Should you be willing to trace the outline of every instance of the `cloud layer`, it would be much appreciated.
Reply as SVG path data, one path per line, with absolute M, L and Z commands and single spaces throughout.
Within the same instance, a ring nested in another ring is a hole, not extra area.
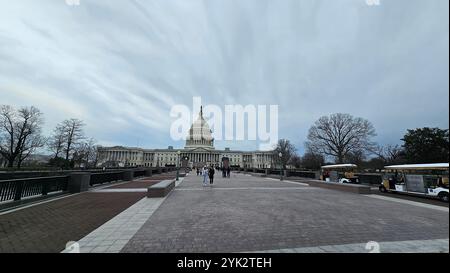
M 148 147 L 183 146 L 170 140 L 170 108 L 175 104 L 192 105 L 192 96 L 201 96 L 206 104 L 278 104 L 280 112 L 280 137 L 291 139 L 301 150 L 309 127 L 320 116 L 336 112 L 344 112 L 370 119 L 377 129 L 377 140 L 382 143 L 398 143 L 407 128 L 430 126 L 448 127 L 449 55 L 448 0 L 381 0 L 381 6 L 368 6 L 364 0 L 284 0 L 280 1 L 262 0 L 221 0 L 119 1 L 81 0 L 79 6 L 67 6 L 64 0 L 18 1 L 0 0 L 0 104 L 35 105 L 45 113 L 47 133 L 62 119 L 73 117 L 83 119 L 87 125 L 86 133 L 105 145 L 117 144 Z M 217 143 L 219 148 L 228 147 L 246 149 L 257 147 L 257 143 Z

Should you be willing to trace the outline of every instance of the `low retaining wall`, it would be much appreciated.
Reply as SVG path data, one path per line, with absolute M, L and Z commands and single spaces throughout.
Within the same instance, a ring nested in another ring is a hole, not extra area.
M 268 176 L 264 173 L 249 173 L 253 176 L 262 177 L 266 177 Z
M 354 174 L 358 177 L 360 183 L 372 185 L 378 185 L 382 183 L 383 179 L 383 175 L 379 173 L 378 174 L 368 173 L 356 173 L 358 174 Z
M 314 181 L 307 181 L 307 182 L 310 186 L 330 189 L 361 194 L 370 194 L 372 189 L 368 186 L 361 185 L 355 184 L 344 184 L 332 182 Z
M 164 180 L 156 184 L 149 187 L 148 186 L 147 193 L 147 198 L 163 197 L 167 196 L 173 189 L 175 186 L 175 179 L 171 180 Z

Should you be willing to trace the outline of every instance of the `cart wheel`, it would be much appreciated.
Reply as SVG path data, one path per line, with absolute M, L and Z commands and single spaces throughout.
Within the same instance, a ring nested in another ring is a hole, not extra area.
M 445 202 L 449 202 L 449 193 L 445 192 L 440 192 L 438 196 L 440 200 Z

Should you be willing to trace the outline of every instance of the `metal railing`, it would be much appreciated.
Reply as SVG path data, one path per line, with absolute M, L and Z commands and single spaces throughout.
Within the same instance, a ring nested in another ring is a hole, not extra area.
M 106 172 L 104 173 L 92 173 L 90 179 L 90 184 L 91 186 L 101 184 L 107 183 L 115 181 L 123 180 L 124 174 L 124 172 Z
M 269 169 L 269 174 L 276 175 L 280 175 L 280 170 L 271 169 L 270 171 Z
M 145 170 L 137 170 L 135 171 L 134 172 L 134 177 L 140 177 L 145 176 L 146 172 Z
M 68 186 L 69 176 L 52 176 L 54 177 L 31 178 L 8 180 L 0 181 L 0 202 L 19 201 L 25 198 L 42 196 L 46 196 L 50 193 L 59 192 L 66 192 Z
M 361 184 L 378 185 L 382 183 L 383 179 L 383 175 L 382 174 L 364 173 L 355 173 L 355 176 L 357 176 Z
M 20 201 L 23 199 L 31 199 L 35 197 L 44 197 L 50 193 L 54 193 L 59 192 L 63 193 L 67 192 L 70 179 L 70 174 L 66 175 L 37 177 L 32 177 L 16 179 L 0 180 L 0 203 L 12 201 Z M 111 171 L 107 172 L 90 172 L 90 186 L 124 180 L 126 171 Z M 136 170 L 131 170 L 134 172 L 133 177 L 141 177 L 146 175 L 146 169 L 138 169 Z M 159 170 L 153 168 L 152 172 L 157 172 L 166 173 L 176 169 L 171 167 L 159 168 Z
M 306 178 L 316 178 L 316 174 L 315 172 L 299 171 L 291 171 L 289 170 L 288 172 L 289 176 L 299 177 Z
M 65 176 L 71 174 L 69 173 L 78 172 L 101 173 L 118 172 L 137 169 L 137 167 L 131 167 L 127 168 L 121 168 L 107 169 L 103 170 L 102 168 L 88 169 L 79 169 L 63 170 L 59 169 L 47 170 L 36 170 L 32 171 L 22 170 L 17 170 L 13 171 L 10 169 L 0 169 L 0 180 L 8 180 L 28 178 L 42 177 L 61 176 Z
M 310 171 L 306 171 L 291 169 L 286 169 L 288 170 L 283 170 L 283 174 L 292 177 L 315 178 L 316 178 L 316 172 Z M 242 172 L 253 173 L 258 173 L 262 174 L 266 173 L 269 175 L 280 175 L 280 169 L 271 169 L 251 168 L 241 168 L 238 170 Z

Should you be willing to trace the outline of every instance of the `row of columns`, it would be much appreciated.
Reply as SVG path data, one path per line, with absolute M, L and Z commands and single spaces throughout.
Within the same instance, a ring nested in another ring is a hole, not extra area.
M 137 160 L 138 158 L 138 152 L 128 151 L 107 151 L 106 154 L 106 158 L 110 159 L 111 160 L 116 160 L 116 161 L 128 159 L 129 160 Z
M 266 154 L 256 154 L 256 161 L 259 162 L 270 162 L 271 160 L 272 155 Z
M 194 153 L 196 152 L 190 153 L 181 153 L 180 161 L 184 157 L 188 157 L 190 162 L 196 163 L 199 162 L 207 163 L 208 162 L 218 163 L 221 161 L 220 154 L 214 153 Z M 107 156 L 105 157 L 110 160 L 121 161 L 127 159 L 132 161 L 137 160 L 138 156 L 138 152 L 128 151 L 107 151 Z M 261 162 L 267 163 L 272 162 L 271 155 L 267 154 L 256 154 L 255 162 L 251 161 L 251 156 L 244 155 L 244 165 L 247 167 L 252 167 L 254 163 L 257 165 Z M 151 158 L 145 157 L 143 161 L 153 161 L 153 155 Z M 178 164 L 178 159 L 173 163 Z
M 219 154 L 209 153 L 182 153 L 181 156 L 181 158 L 186 157 L 188 157 L 190 162 L 220 162 L 220 156 Z

